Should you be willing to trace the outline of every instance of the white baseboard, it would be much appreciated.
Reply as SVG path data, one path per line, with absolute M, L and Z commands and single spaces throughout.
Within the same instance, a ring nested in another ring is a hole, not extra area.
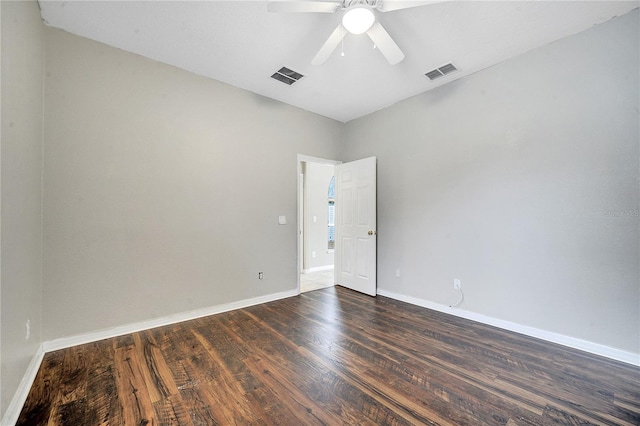
M 15 425 L 18 420 L 21 411 L 27 398 L 45 354 L 45 352 L 42 345 L 40 345 L 37 351 L 33 356 L 20 383 L 1 420 L 0 424 L 6 426 Z
M 160 318 L 138 322 L 68 337 L 47 341 L 42 343 L 33 357 L 0 423 L 3 426 L 15 425 L 34 381 L 45 354 L 44 353 L 101 340 L 152 328 L 167 325 L 242 308 L 277 300 L 298 295 L 297 289 L 291 290 L 219 305 L 167 316 Z
M 303 273 L 309 273 L 325 271 L 334 269 L 334 265 L 324 265 L 326 266 L 321 266 L 312 268 L 308 268 L 303 270 Z
M 153 319 L 110 328 L 68 337 L 61 338 L 44 342 L 43 345 L 44 352 L 48 352 L 119 336 L 153 328 L 172 324 L 238 309 L 269 302 L 298 295 L 297 289 L 276 293 L 249 299 L 209 307 Z
M 599 344 L 523 325 L 456 308 L 443 305 L 426 300 L 389 291 L 378 289 L 377 294 L 390 298 L 426 308 L 507 330 L 587 352 L 619 361 L 637 366 L 640 366 L 640 354 L 625 351 Z
M 0 423 L 5 426 L 14 425 L 17 421 L 42 361 L 45 353 L 78 345 L 101 340 L 152 328 L 167 325 L 273 301 L 298 295 L 297 289 L 287 291 L 200 309 L 150 320 L 143 321 L 84 334 L 47 341 L 42 344 L 34 355 Z M 439 304 L 429 301 L 384 290 L 378 289 L 377 294 L 397 300 L 493 326 L 521 334 L 559 344 L 637 366 L 640 366 L 640 354 L 624 351 L 599 344 L 491 317 Z

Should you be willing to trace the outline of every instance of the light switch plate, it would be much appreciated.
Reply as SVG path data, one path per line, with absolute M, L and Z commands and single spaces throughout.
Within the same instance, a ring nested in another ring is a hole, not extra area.
M 287 223 L 286 220 L 286 216 L 279 216 L 278 219 L 278 223 L 281 225 L 285 225 Z

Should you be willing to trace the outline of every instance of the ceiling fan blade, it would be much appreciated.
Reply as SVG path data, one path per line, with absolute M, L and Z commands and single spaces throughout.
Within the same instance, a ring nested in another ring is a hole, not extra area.
M 386 12 L 404 9 L 421 6 L 438 3 L 441 3 L 449 0 L 384 0 L 378 8 L 378 10 L 382 12 Z
M 329 57 L 344 37 L 346 33 L 346 29 L 344 28 L 342 24 L 339 24 L 326 41 L 315 56 L 312 61 L 312 65 L 320 65 L 324 63 Z
M 378 21 L 367 31 L 367 34 L 375 44 L 380 51 L 391 65 L 395 65 L 404 59 L 405 55 L 396 44 L 388 33 Z
M 310 1 L 294 0 L 288 1 L 270 1 L 267 5 L 268 12 L 284 12 L 288 13 L 305 12 L 332 13 L 339 9 L 343 4 L 340 2 Z

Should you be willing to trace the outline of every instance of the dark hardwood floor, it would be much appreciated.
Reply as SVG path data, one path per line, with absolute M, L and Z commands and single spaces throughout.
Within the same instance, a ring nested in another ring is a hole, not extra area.
M 640 368 L 621 363 L 382 297 L 372 298 L 338 287 L 316 291 L 274 302 L 62 350 L 46 354 L 18 423 L 22 425 L 309 425 L 324 424 L 403 425 L 408 424 L 445 425 L 517 425 L 582 424 L 640 425 Z

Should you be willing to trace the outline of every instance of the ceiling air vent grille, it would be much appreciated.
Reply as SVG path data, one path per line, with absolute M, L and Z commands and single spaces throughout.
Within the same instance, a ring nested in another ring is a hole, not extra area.
M 303 75 L 285 67 L 281 68 L 270 77 L 273 78 L 288 85 L 291 85 L 299 80 L 304 77 Z
M 450 63 L 443 66 L 433 70 L 426 73 L 424 74 L 432 80 L 434 80 L 438 78 L 458 70 L 457 69 L 452 63 Z

